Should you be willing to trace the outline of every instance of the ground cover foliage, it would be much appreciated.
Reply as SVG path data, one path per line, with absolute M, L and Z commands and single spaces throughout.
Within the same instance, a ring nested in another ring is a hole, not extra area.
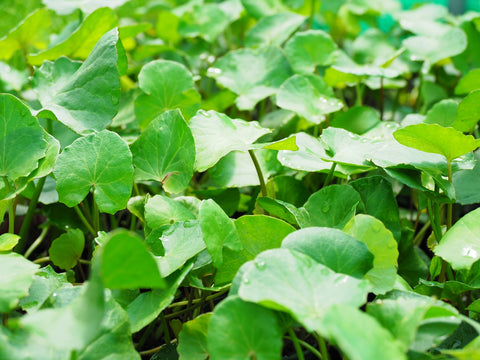
M 133 0 L 99 1 L 3 0 L 0 30 L 0 257 L 0 359 L 273 359 L 421 359 L 480 359 L 480 209 L 479 129 L 480 107 L 480 13 L 450 14 L 443 5 L 423 4 L 406 10 L 395 0 L 342 0 L 334 1 L 278 0 L 175 1 Z

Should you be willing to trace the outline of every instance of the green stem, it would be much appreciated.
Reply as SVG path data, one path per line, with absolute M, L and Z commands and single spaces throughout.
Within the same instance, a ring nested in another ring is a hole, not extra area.
M 447 230 L 451 228 L 452 226 L 453 205 L 452 203 L 448 203 L 447 206 L 447 220 L 446 227 L 447 225 Z M 453 181 L 451 159 L 447 159 L 448 180 L 451 185 Z
M 325 187 L 329 185 L 334 175 L 334 173 L 337 163 L 335 162 L 333 162 L 330 170 L 324 182 L 323 187 Z
M 380 78 L 380 120 L 383 121 L 384 115 L 384 80 L 382 76 Z
M 178 341 L 175 339 L 168 344 L 164 344 L 160 346 L 148 350 L 142 351 L 141 351 L 138 353 L 142 356 L 145 356 L 154 354 L 166 346 L 172 344 L 176 343 Z
M 298 341 L 300 345 L 309 351 L 313 354 L 319 359 L 322 359 L 322 354 L 314 347 L 308 343 L 302 340 L 297 338 Z M 285 336 L 285 339 L 289 340 L 293 342 L 295 340 L 289 336 Z
M 9 223 L 8 232 L 12 234 L 14 234 L 15 228 L 15 207 L 16 195 L 15 198 L 11 199 L 9 202 L 9 211 L 8 209 L 9 217 Z M 12 190 L 9 182 L 7 177 L 3 175 L 3 178 L 8 194 L 10 194 Z
M 310 11 L 309 24 L 310 29 L 313 29 L 314 27 L 314 23 L 315 9 L 315 5 L 317 1 L 318 0 L 311 0 L 310 3 L 311 7 Z
M 299 340 L 296 335 L 293 329 L 289 328 L 288 331 L 289 334 L 291 338 L 299 360 L 304 360 L 304 356 L 303 352 L 299 343 Z
M 24 254 L 24 257 L 27 258 L 31 255 L 34 250 L 39 246 L 44 239 L 50 228 L 50 224 L 46 226 L 45 226 L 41 233 L 38 237 L 31 245 L 26 251 Z
M 31 199 L 25 216 L 19 233 L 20 239 L 18 243 L 15 248 L 15 252 L 16 251 L 22 254 L 25 249 L 27 242 L 28 233 L 38 202 L 40 196 L 44 186 L 47 177 L 44 177 L 39 179 L 35 188 L 33 195 Z
M 202 301 L 202 299 L 194 299 L 191 301 L 186 301 L 188 300 L 176 302 L 169 305 L 168 308 L 172 308 L 182 306 L 186 306 L 190 303 L 197 303 Z M 205 300 L 205 301 L 209 301 L 214 299 L 223 295 L 227 292 L 229 291 L 229 287 L 228 287 L 216 293 L 206 297 Z
M 96 234 L 100 229 L 100 214 L 97 203 L 96 202 L 95 196 L 93 196 L 93 228 L 94 228 Z M 94 189 L 93 189 L 94 191 L 96 190 Z
M 250 156 L 255 167 L 260 184 L 261 189 L 261 193 L 263 197 L 267 197 L 268 196 L 266 186 L 261 168 L 257 158 L 253 150 L 248 150 Z
M 429 219 L 424 225 L 418 232 L 413 240 L 413 244 L 417 246 L 421 246 L 420 245 L 425 233 L 431 225 L 431 221 Z
M 138 186 L 136 182 L 133 182 L 133 186 L 134 192 L 136 196 L 140 196 L 140 192 Z
M 362 106 L 363 104 L 363 87 L 361 83 L 359 82 L 357 82 L 356 85 L 356 100 L 355 105 L 358 106 Z
M 319 344 L 321 355 L 322 353 L 322 359 L 327 360 L 329 360 L 329 356 L 327 346 L 325 341 L 324 338 L 316 334 L 314 334 Z
M 33 263 L 37 264 L 41 264 L 47 262 L 51 262 L 50 257 L 46 256 L 48 257 L 44 257 L 40 258 L 34 260 Z
M 78 206 L 73 207 L 75 208 L 74 209 L 81 221 L 92 235 L 96 238 L 97 234 L 92 226 L 88 221 L 83 213 Z
M 164 330 L 164 338 L 166 343 L 170 343 L 171 341 L 170 334 L 168 326 L 168 324 L 163 313 L 163 311 L 160 315 L 161 322 Z

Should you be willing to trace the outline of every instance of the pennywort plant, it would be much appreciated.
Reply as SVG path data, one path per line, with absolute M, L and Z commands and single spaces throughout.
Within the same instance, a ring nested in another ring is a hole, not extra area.
M 6 14 L 0 26 L 0 285 L 0 359 L 249 359 L 341 359 L 362 360 L 473 359 L 480 356 L 480 211 L 479 129 L 480 111 L 480 11 L 453 16 L 445 6 L 420 2 L 412 7 L 396 0 L 330 1 L 275 0 L 177 1 L 132 0 L 77 2 L 3 0 L 0 9 Z

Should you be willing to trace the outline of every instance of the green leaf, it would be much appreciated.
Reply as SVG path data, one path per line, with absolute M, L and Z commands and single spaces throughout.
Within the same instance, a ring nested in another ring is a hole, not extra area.
M 410 125 L 396 131 L 394 134 L 395 139 L 402 144 L 426 152 L 439 154 L 445 156 L 448 162 L 469 152 L 474 150 L 480 146 L 480 140 L 475 139 L 470 135 L 465 135 L 453 128 L 449 127 L 444 127 L 437 124 L 419 124 L 415 125 Z
M 52 22 L 50 14 L 46 9 L 38 9 L 30 14 L 4 37 L 0 41 L 0 47 L 2 51 L 0 55 L 0 60 L 10 60 L 17 50 L 21 50 L 26 52 L 38 49 L 42 50 L 47 47 L 49 32 Z
M 251 144 L 261 136 L 270 132 L 270 130 L 263 128 L 255 121 L 248 122 L 240 119 L 230 119 L 227 115 L 213 111 L 206 111 L 200 110 L 190 121 L 189 125 L 195 141 L 196 156 L 195 163 L 195 171 L 204 171 L 216 164 L 220 159 L 232 151 L 236 150 L 241 151 L 246 151 L 253 148 Z
M 247 32 L 245 40 L 245 46 L 250 47 L 258 47 L 272 45 L 277 46 L 281 46 L 299 26 L 303 23 L 305 19 L 303 16 L 290 12 L 284 12 L 268 16 L 262 18 Z
M 330 309 L 323 320 L 323 323 L 325 328 L 324 333 L 329 340 L 337 344 L 341 350 L 349 359 L 356 360 L 387 359 L 392 360 L 407 360 L 407 357 L 402 348 L 401 344 L 383 327 L 372 317 L 351 306 L 347 306 L 333 305 Z
M 76 265 L 82 254 L 84 249 L 85 241 L 84 235 L 82 231 L 78 229 L 69 229 L 67 232 L 61 235 L 53 241 L 49 249 L 49 254 L 50 258 L 54 264 L 62 269 L 68 270 Z
M 365 213 L 374 217 L 382 221 L 386 228 L 391 231 L 395 239 L 399 240 L 401 236 L 401 228 L 400 223 L 399 208 L 394 195 L 391 184 L 384 177 L 378 176 L 368 176 L 349 183 L 360 195 L 363 203 L 365 206 Z
M 30 313 L 37 311 L 49 303 L 49 299 L 58 297 L 56 292 L 62 289 L 71 289 L 73 286 L 67 279 L 66 273 L 57 274 L 49 264 L 47 266 L 40 269 L 36 272 L 33 282 L 28 291 L 28 296 L 21 299 L 19 304 L 22 308 L 24 310 Z
M 242 250 L 236 251 L 226 247 L 223 248 L 223 265 L 217 271 L 215 278 L 215 284 L 220 285 L 231 282 L 240 267 L 246 262 L 254 259 L 256 255 L 265 250 L 280 247 L 283 239 L 290 233 L 296 230 L 291 225 L 281 220 L 263 215 L 246 215 L 235 220 L 235 224 L 240 241 L 242 245 Z
M 0 253 L 0 313 L 8 313 L 18 305 L 19 299 L 28 295 L 28 290 L 34 279 L 34 275 L 39 266 L 27 260 L 22 256 L 16 253 L 10 253 L 4 254 Z
M 45 62 L 34 75 L 33 84 L 39 94 L 39 99 L 43 107 L 38 115 L 42 117 L 53 117 L 71 129 L 79 134 L 87 134 L 93 131 L 101 131 L 110 125 L 119 107 L 120 91 L 119 57 L 117 47 L 120 43 L 117 29 L 114 29 L 103 35 L 83 64 L 61 57 L 54 62 Z
M 115 8 L 120 6 L 129 0 L 98 0 L 94 2 L 87 0 L 74 1 L 60 2 L 53 0 L 42 0 L 43 3 L 50 9 L 54 10 L 57 14 L 66 15 L 71 13 L 78 9 L 82 10 L 82 12 L 88 14 L 100 8 L 104 7 Z
M 53 60 L 63 56 L 76 59 L 85 59 L 93 54 L 92 50 L 103 35 L 118 25 L 118 20 L 113 10 L 109 8 L 101 8 L 90 14 L 74 32 L 66 39 L 62 42 L 46 50 L 36 54 L 29 54 L 27 58 L 30 64 L 39 66 L 46 60 Z
M 38 166 L 38 162 L 45 154 L 47 147 L 47 142 L 44 140 L 43 131 L 36 118 L 32 116 L 29 110 L 22 102 L 12 95 L 8 94 L 0 94 L 0 147 L 2 150 L 0 154 L 0 176 L 6 176 L 12 181 L 22 176 L 26 176 Z
M 455 88 L 455 94 L 458 95 L 468 94 L 473 91 L 480 89 L 480 69 L 476 68 L 471 70 L 462 77 Z
M 277 317 L 274 312 L 261 306 L 243 301 L 235 295 L 221 302 L 215 309 L 210 319 L 208 327 L 208 349 L 211 360 L 220 359 L 242 360 L 245 359 L 260 359 L 271 360 L 280 358 L 282 349 L 282 331 Z
M 248 13 L 248 14 L 257 19 L 260 18 L 278 13 L 278 12 L 287 11 L 288 9 L 282 1 L 283 0 L 265 0 L 261 2 L 254 0 L 241 0 L 242 5 Z
M 310 223 L 309 215 L 307 211 L 302 207 L 298 208 L 291 204 L 277 199 L 273 199 L 268 197 L 257 197 L 257 203 L 263 208 L 272 216 L 277 217 L 293 225 L 303 227 L 307 227 Z
M 223 261 L 222 251 L 224 246 L 226 246 L 233 250 L 241 250 L 241 244 L 237 232 L 234 221 L 228 217 L 219 205 L 211 199 L 203 201 L 200 207 L 199 216 L 199 221 L 205 244 L 213 262 L 214 266 L 218 268 L 222 265 Z
M 380 220 L 368 215 L 357 215 L 348 222 L 343 230 L 346 233 L 365 243 L 370 251 L 374 256 L 373 268 L 365 275 L 365 279 L 369 280 L 373 287 L 372 291 L 376 294 L 382 294 L 392 289 L 396 281 L 397 267 L 396 269 L 398 255 L 397 244 L 392 234 L 383 224 Z
M 207 346 L 207 334 L 212 313 L 205 313 L 198 316 L 194 319 L 184 323 L 178 337 L 179 343 L 177 350 L 180 357 L 185 360 L 202 360 L 207 359 L 210 355 Z
M 126 310 L 130 320 L 132 333 L 137 332 L 154 320 L 174 299 L 178 288 L 184 280 L 187 275 L 192 269 L 194 264 L 193 261 L 188 263 L 181 269 L 175 272 L 165 279 L 166 283 L 165 289 L 153 289 L 155 290 L 140 293 L 126 308 Z
M 213 67 L 209 69 L 208 76 L 215 78 L 218 84 L 232 91 L 238 95 L 236 102 L 237 107 L 241 110 L 251 110 L 261 100 L 276 93 L 280 86 L 291 74 L 290 66 L 282 51 L 277 47 L 269 46 L 256 49 L 245 48 L 231 51 L 214 63 Z
M 123 230 L 113 234 L 104 247 L 102 258 L 102 277 L 105 287 L 119 289 L 156 288 L 164 288 L 165 282 L 161 277 L 154 258 L 148 251 L 145 245 L 139 237 L 132 233 Z
M 427 113 L 424 123 L 429 124 L 438 124 L 442 126 L 447 127 L 451 126 L 456 127 L 453 125 L 457 112 L 458 104 L 456 101 L 449 99 L 445 99 L 435 104 Z
M 297 73 L 306 74 L 312 74 L 315 70 L 316 66 L 323 65 L 328 65 L 335 61 L 337 46 L 328 33 L 321 30 L 306 30 L 308 31 L 298 32 L 288 40 L 284 48 L 286 56 L 289 61 L 292 65 L 293 70 Z
M 449 30 L 436 36 L 425 36 L 421 35 L 417 36 L 412 36 L 403 40 L 402 45 L 414 56 L 419 57 L 428 61 L 431 66 L 441 60 L 460 54 L 466 49 L 467 43 L 467 38 L 463 29 L 451 27 Z
M 165 230 L 159 240 L 161 241 L 165 250 L 164 256 L 155 257 L 161 276 L 166 277 L 178 269 L 190 259 L 205 249 L 206 247 L 202 234 L 202 230 L 198 221 L 186 221 L 184 222 L 178 222 L 174 224 L 169 228 Z
M 441 257 L 446 261 L 451 264 L 452 268 L 456 270 L 465 269 L 469 269 L 476 260 L 480 259 L 480 246 L 479 223 L 480 209 L 475 210 L 470 212 L 457 221 L 454 226 L 445 233 L 440 242 L 433 250 L 436 255 Z
M 480 336 L 478 336 L 470 342 L 462 349 L 448 349 L 442 350 L 442 353 L 452 356 L 456 359 L 461 360 L 465 360 L 478 359 L 480 356 Z
M 285 81 L 281 86 L 276 100 L 279 107 L 296 112 L 300 116 L 315 124 L 319 124 L 325 120 L 325 115 L 339 110 L 343 107 L 343 103 L 334 97 L 331 90 L 327 87 L 323 80 L 319 77 L 311 75 L 294 75 Z
M 190 130 L 178 109 L 173 111 L 169 111 L 160 115 L 152 121 L 131 146 L 136 180 L 155 180 L 162 183 L 163 187 L 167 192 L 174 193 L 178 193 L 184 190 L 192 177 L 195 155 L 195 146 L 193 137 Z
M 334 118 L 331 122 L 332 127 L 342 128 L 352 133 L 361 135 L 370 130 L 376 126 L 380 123 L 380 119 L 377 113 L 373 108 L 366 106 L 354 106 L 349 109 L 345 112 L 340 114 Z
M 194 214 L 179 202 L 165 196 L 160 195 L 156 195 L 149 199 L 145 205 L 145 219 L 148 226 L 152 229 L 156 229 L 166 225 L 171 225 L 177 222 L 191 220 L 196 218 Z
M 282 242 L 282 248 L 285 248 L 297 251 L 309 256 L 319 263 L 324 265 L 336 272 L 346 274 L 356 278 L 362 278 L 373 266 L 374 257 L 365 244 L 337 229 L 322 227 L 311 227 L 304 229 L 298 230 L 288 235 Z
M 473 169 L 469 169 L 456 171 L 453 175 L 453 183 L 455 190 L 456 199 L 458 203 L 463 205 L 472 204 L 480 202 L 480 155 L 478 152 L 474 152 L 476 163 Z
M 475 90 L 468 94 L 460 103 L 458 107 L 455 119 L 451 126 L 458 130 L 464 132 L 470 132 L 474 129 L 480 118 L 480 108 L 479 104 L 480 98 L 480 90 Z
M 363 204 L 360 196 L 358 192 L 348 185 L 331 185 L 321 189 L 310 196 L 304 206 L 305 210 L 309 213 L 310 222 L 310 226 L 328 227 L 343 228 L 348 221 L 354 216 L 358 207 L 363 208 Z
M 9 233 L 5 233 L 5 234 L 0 235 L 0 252 L 9 251 L 13 249 L 16 245 L 20 239 L 20 236 L 13 234 Z
M 265 251 L 257 256 L 254 261 L 254 266 L 247 266 L 242 276 L 242 280 L 238 293 L 243 300 L 257 303 L 273 309 L 287 312 L 304 325 L 308 331 L 316 331 L 323 333 L 322 318 L 328 314 L 331 306 L 335 304 L 358 306 L 364 304 L 369 290 L 368 282 L 342 274 L 338 274 L 304 254 L 289 249 L 274 249 Z
M 54 172 L 57 182 L 57 190 L 61 202 L 70 207 L 75 206 L 83 200 L 93 185 L 95 199 L 100 211 L 112 214 L 126 207 L 131 192 L 133 181 L 133 175 L 132 156 L 126 142 L 117 134 L 106 130 L 99 132 L 76 140 L 59 155 Z
M 135 115 L 141 129 L 145 129 L 150 122 L 160 114 L 168 110 L 180 109 L 185 119 L 189 120 L 199 108 L 201 99 L 194 87 L 194 83 L 192 75 L 187 68 L 180 63 L 166 60 L 155 60 L 145 65 L 140 72 L 138 76 L 138 85 L 144 93 L 138 96 L 135 100 Z

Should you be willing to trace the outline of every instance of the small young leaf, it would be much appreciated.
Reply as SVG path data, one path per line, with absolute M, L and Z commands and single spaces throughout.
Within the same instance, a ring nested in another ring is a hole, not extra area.
M 20 236 L 14 234 L 6 233 L 1 235 L 0 236 L 0 252 L 9 251 L 13 249 L 16 245 L 20 239 Z
M 455 119 L 451 126 L 458 130 L 464 132 L 471 132 L 480 119 L 480 108 L 479 104 L 480 100 L 480 90 L 475 90 L 468 94 L 460 103 L 458 107 Z
M 126 142 L 117 134 L 106 130 L 99 132 L 76 140 L 59 155 L 54 172 L 57 182 L 57 189 L 60 201 L 70 207 L 77 205 L 85 198 L 93 185 L 94 191 L 94 196 L 100 211 L 112 214 L 126 207 L 131 192 L 133 181 L 133 175 L 132 156 Z
M 444 127 L 437 124 L 419 124 L 415 125 L 410 125 L 404 128 L 397 130 L 394 134 L 395 139 L 402 144 L 426 152 L 438 154 L 445 156 L 448 162 L 452 160 L 474 150 L 480 146 L 480 140 L 474 138 L 470 135 L 465 135 L 453 128 L 449 127 Z
M 50 245 L 49 254 L 50 258 L 54 264 L 62 269 L 67 270 L 74 267 L 77 263 L 81 256 L 84 248 L 85 240 L 83 232 L 78 229 L 69 229 L 67 232 L 61 235 L 53 241 L 51 247 Z

